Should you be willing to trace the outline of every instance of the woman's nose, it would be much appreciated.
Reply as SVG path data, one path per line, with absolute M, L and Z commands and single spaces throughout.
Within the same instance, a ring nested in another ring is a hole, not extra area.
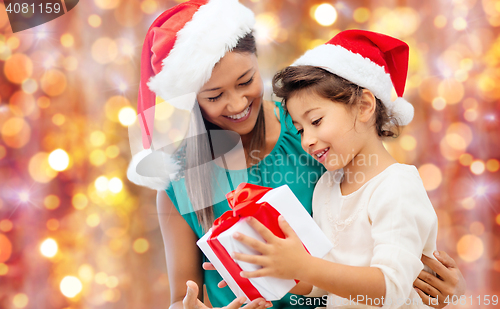
M 244 95 L 236 93 L 230 96 L 229 97 L 229 101 L 227 105 L 227 108 L 228 112 L 233 113 L 239 113 L 243 111 L 246 107 L 248 103 L 248 98 Z

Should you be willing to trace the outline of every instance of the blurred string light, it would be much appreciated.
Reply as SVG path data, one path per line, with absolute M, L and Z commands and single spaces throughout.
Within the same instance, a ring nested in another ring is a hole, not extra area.
M 108 185 L 109 181 L 106 176 L 101 176 L 97 178 L 94 183 L 96 189 L 99 191 L 103 192 L 107 190 L 108 189 Z
M 15 308 L 26 308 L 26 307 L 29 303 L 29 299 L 27 295 L 23 293 L 19 293 L 15 295 L 12 300 L 12 303 Z
M 129 107 L 122 107 L 124 108 L 120 109 L 118 116 L 120 123 L 124 126 L 129 126 L 135 123 L 135 122 L 137 118 L 136 112 L 133 108 Z
M 85 282 L 89 282 L 92 281 L 94 274 L 94 270 L 92 266 L 88 264 L 84 264 L 79 267 L 78 274 L 80 278 L 81 279 Z
M 331 26 L 337 19 L 337 13 L 336 9 L 330 4 L 328 3 L 324 3 L 317 6 L 314 11 L 314 18 L 317 22 L 319 24 L 322 26 Z
M 23 203 L 26 203 L 30 201 L 30 195 L 28 191 L 23 191 L 19 193 L 18 196 L 19 201 Z
M 483 185 L 479 185 L 478 187 L 477 185 L 476 191 L 476 195 L 482 197 L 480 196 L 485 196 L 487 192 L 487 187 Z
M 11 220 L 7 219 L 4 219 L 0 221 L 0 231 L 4 232 L 8 232 L 12 230 L 13 228 L 13 224 Z
M 365 7 L 362 7 L 355 9 L 353 14 L 353 18 L 356 22 L 360 23 L 364 23 L 368 21 L 371 15 L 371 11 L 367 8 Z
M 0 276 L 4 276 L 9 273 L 9 268 L 6 264 L 2 263 L 0 263 Z
M 146 239 L 142 238 L 139 238 L 134 241 L 133 246 L 134 251 L 140 254 L 145 253 L 149 248 L 149 243 Z
M 75 209 L 80 210 L 85 209 L 88 205 L 89 201 L 86 195 L 82 193 L 76 193 L 72 198 L 72 204 Z
M 481 175 L 485 170 L 485 166 L 483 161 L 481 160 L 474 160 L 470 166 L 470 169 L 473 174 L 477 175 Z
M 101 17 L 99 15 L 93 14 L 89 16 L 87 21 L 90 26 L 94 28 L 98 28 L 101 25 L 102 21 Z
M 40 251 L 43 256 L 51 258 L 55 256 L 56 255 L 58 251 L 58 247 L 57 243 L 54 239 L 50 238 L 47 238 L 49 239 L 44 240 L 40 246 Z
M 62 149 L 57 149 L 53 151 L 49 155 L 48 159 L 50 167 L 57 171 L 63 171 L 68 168 L 69 162 L 69 157 L 67 153 L 67 152 Z
M 72 298 L 78 295 L 82 290 L 83 286 L 81 282 L 77 277 L 71 276 L 66 276 L 61 280 L 60 285 L 60 290 L 63 295 L 69 298 Z
M 418 170 L 424 184 L 424 188 L 428 191 L 431 191 L 436 189 L 441 185 L 442 181 L 442 173 L 440 169 L 436 165 L 429 163 L 428 164 L 424 164 L 420 166 Z
M 0 263 L 4 263 L 10 259 L 12 252 L 12 244 L 8 237 L 2 234 L 0 234 Z
M 457 17 L 453 22 L 453 28 L 458 31 L 461 31 L 466 29 L 468 24 L 466 20 L 465 19 L 461 17 Z
M 279 26 L 279 21 L 278 16 L 272 13 L 264 13 L 256 15 L 255 32 L 255 37 L 258 44 L 266 45 L 274 41 L 278 36 L 280 31 Z
M 457 244 L 457 252 L 461 259 L 467 262 L 472 262 L 478 260 L 483 254 L 484 250 L 484 246 L 483 242 L 480 238 L 476 236 L 471 234 L 467 234 L 460 239 Z
M 87 225 L 91 227 L 95 227 L 99 225 L 100 223 L 100 218 L 99 214 L 95 213 L 94 213 L 87 216 L 86 221 Z
M 58 196 L 52 194 L 47 196 L 44 199 L 44 205 L 47 209 L 52 210 L 57 209 L 60 205 L 60 200 Z
M 115 193 L 119 193 L 123 188 L 123 184 L 121 180 L 119 178 L 115 177 L 113 177 L 108 183 L 108 188 L 111 192 Z

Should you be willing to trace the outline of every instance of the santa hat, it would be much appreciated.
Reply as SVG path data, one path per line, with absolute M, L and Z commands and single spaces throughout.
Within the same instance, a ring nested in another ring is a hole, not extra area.
M 310 50 L 293 63 L 293 66 L 306 65 L 320 67 L 349 81 L 371 91 L 388 109 L 397 120 L 399 125 L 406 125 L 411 122 L 414 114 L 413 106 L 402 98 L 404 91 L 408 68 L 409 48 L 406 43 L 398 39 L 378 33 L 361 30 L 347 30 L 339 33 L 329 41 L 322 45 Z M 393 86 L 398 97 L 395 101 L 391 101 L 391 93 Z
M 127 173 L 128 179 L 137 184 L 160 190 L 168 187 L 168 176 L 163 176 L 159 182 L 157 177 L 150 177 L 137 172 L 137 165 L 141 160 L 147 159 L 147 154 L 156 150 L 152 149 L 154 114 L 155 102 L 167 102 L 181 109 L 191 110 L 195 104 L 192 102 L 176 104 L 187 100 L 175 100 L 175 98 L 192 93 L 198 93 L 202 86 L 210 79 L 213 68 L 227 52 L 232 50 L 237 44 L 240 38 L 251 32 L 255 21 L 253 12 L 235 0 L 192 0 L 177 5 L 161 14 L 152 24 L 146 35 L 141 57 L 141 71 L 138 102 L 138 120 L 142 133 L 142 140 L 143 152 L 134 156 Z M 163 157 L 165 162 L 160 162 L 169 169 L 165 173 L 177 171 L 179 167 L 175 165 L 171 158 L 167 154 L 155 158 Z M 155 181 L 150 186 L 150 179 Z

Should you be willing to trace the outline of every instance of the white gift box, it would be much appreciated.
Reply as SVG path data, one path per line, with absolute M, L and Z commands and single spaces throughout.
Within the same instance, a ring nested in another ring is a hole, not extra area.
M 267 202 L 280 213 L 293 229 L 309 252 L 312 256 L 322 258 L 334 247 L 299 201 L 287 185 L 284 185 L 267 192 L 256 204 Z M 219 235 L 217 239 L 230 255 L 233 252 L 239 252 L 247 254 L 259 254 L 258 252 L 234 239 L 232 235 L 236 232 L 243 234 L 264 242 L 263 238 L 244 220 L 240 220 L 230 228 Z M 295 280 L 288 280 L 271 277 L 261 277 L 259 278 L 250 278 L 249 281 L 265 299 L 269 301 L 281 299 L 286 294 L 296 285 Z M 207 242 L 213 232 L 210 230 L 196 243 L 214 266 L 236 296 L 236 297 L 245 296 L 248 303 L 250 299 L 238 285 L 224 265 L 218 258 Z M 235 261 L 243 271 L 250 271 L 259 270 L 260 266 L 239 261 Z

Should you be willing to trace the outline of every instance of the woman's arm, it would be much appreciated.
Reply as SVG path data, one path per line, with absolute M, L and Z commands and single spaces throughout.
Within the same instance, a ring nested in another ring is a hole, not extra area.
M 197 237 L 191 228 L 177 210 L 168 196 L 165 191 L 158 191 L 157 196 L 157 207 L 161 231 L 165 247 L 165 252 L 167 264 L 167 269 L 170 286 L 171 309 L 204 309 L 208 308 L 199 300 L 202 296 L 201 289 L 197 288 L 203 286 L 203 275 L 201 265 L 201 252 L 196 245 Z M 260 298 L 255 300 L 242 308 L 246 309 L 263 309 L 270 306 L 264 299 Z M 240 307 L 245 301 L 245 297 L 239 297 L 234 300 L 224 308 L 229 309 L 235 309 Z
M 423 270 L 415 281 L 414 284 L 418 293 L 424 302 L 425 303 L 435 308 L 442 308 L 452 301 L 452 296 L 460 296 L 465 293 L 466 285 L 465 280 L 456 263 L 445 251 L 436 251 L 434 254 L 437 260 L 432 259 L 424 255 L 422 257 L 422 262 L 433 270 L 438 275 L 435 276 Z
M 197 237 L 191 228 L 177 210 L 168 196 L 165 191 L 158 191 L 157 196 L 157 207 L 161 231 L 165 247 L 165 252 L 167 264 L 167 269 L 170 285 L 170 292 L 171 308 L 183 308 L 182 301 L 186 293 L 186 283 L 189 279 L 193 281 L 199 286 L 203 286 L 203 276 L 201 267 L 201 253 L 196 245 Z M 201 292 L 196 297 L 201 298 Z

